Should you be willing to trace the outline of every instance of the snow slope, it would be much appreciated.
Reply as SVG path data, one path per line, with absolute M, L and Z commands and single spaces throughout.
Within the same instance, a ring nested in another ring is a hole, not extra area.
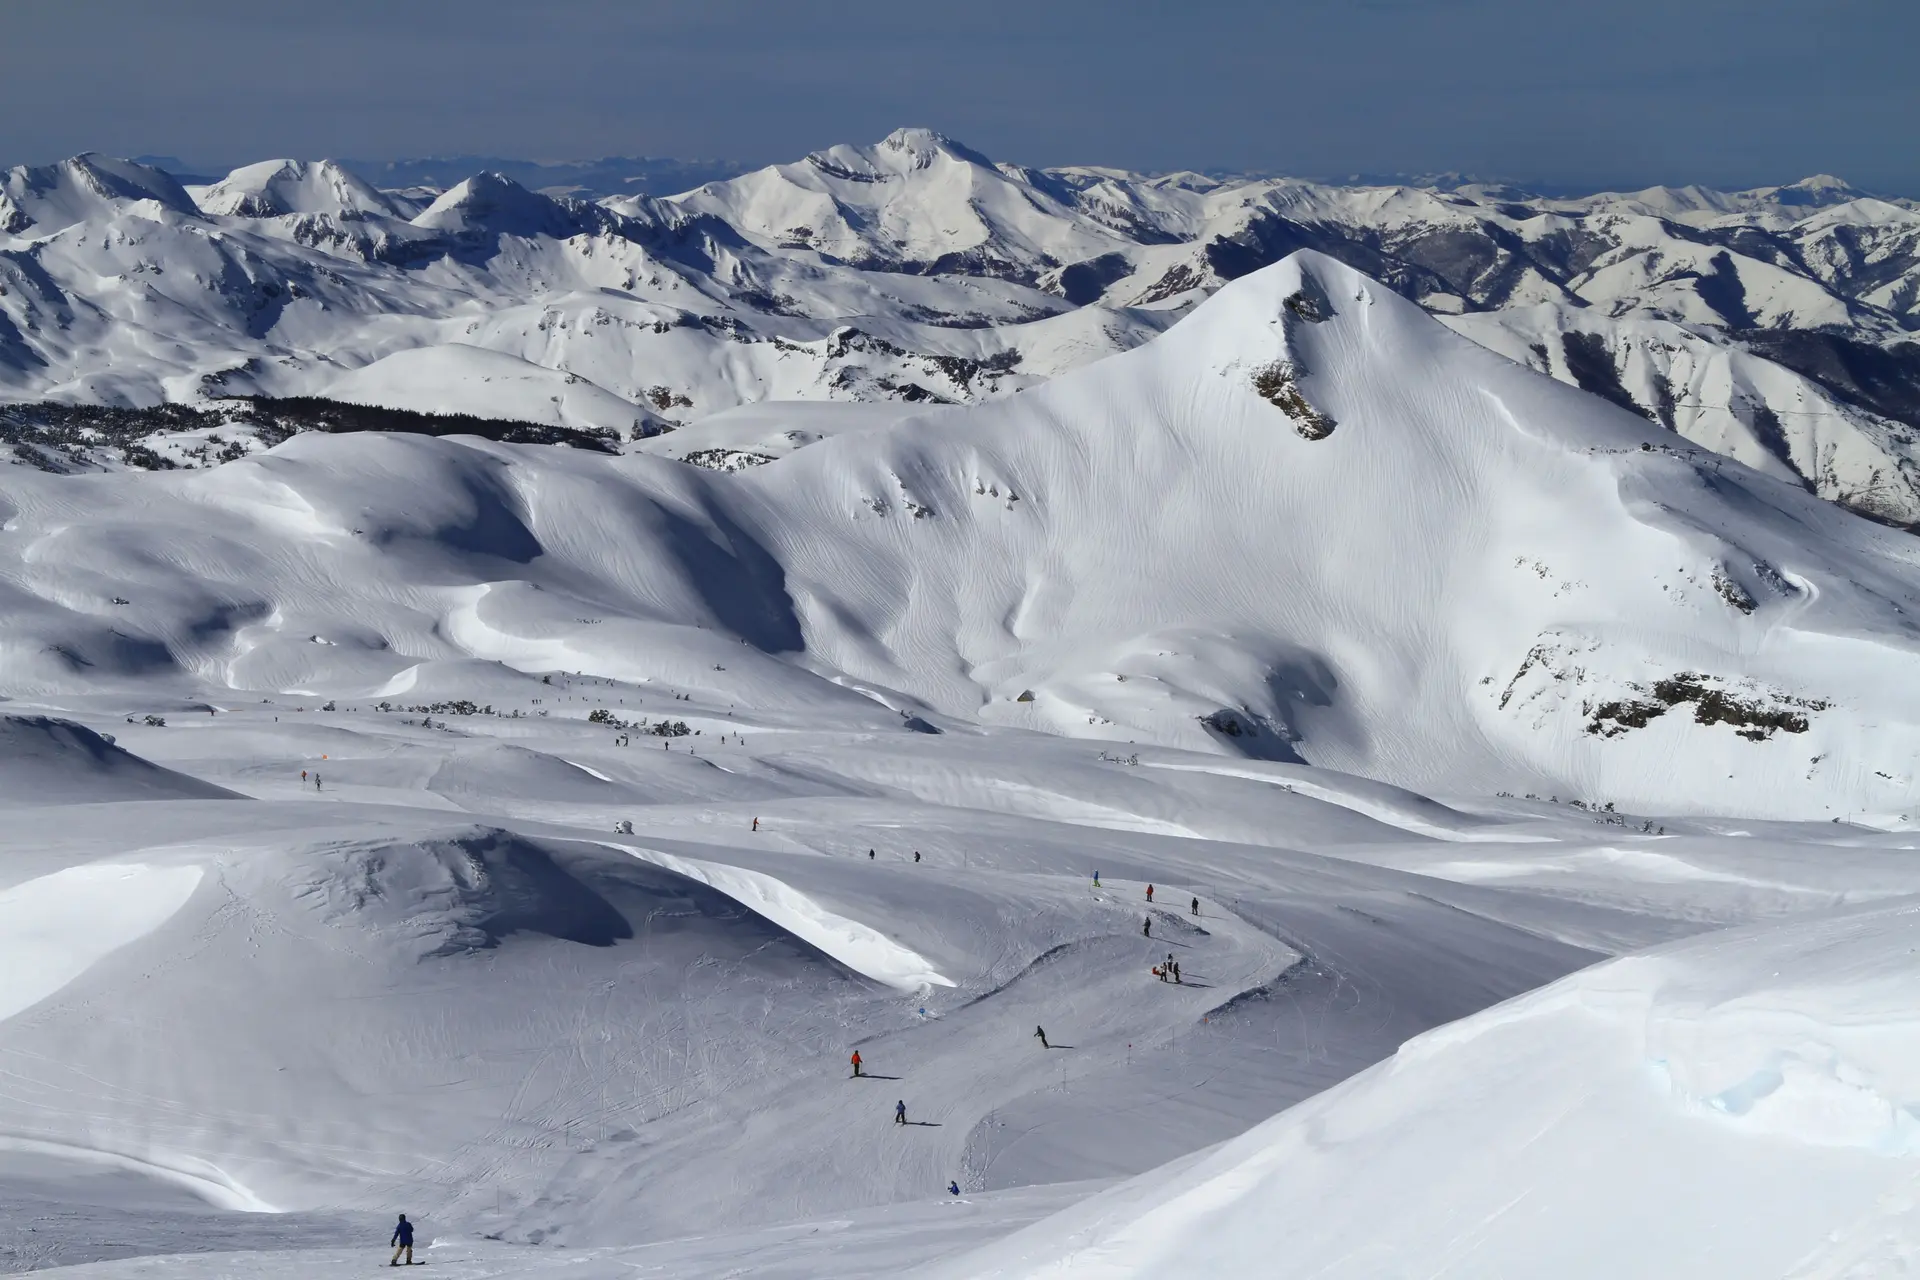
M 77 723 L 45 716 L 0 714 L 0 806 L 23 804 L 37 805 L 175 799 L 237 798 L 232 793 L 188 776 L 158 767 L 116 746 L 113 740 Z
M 640 431 L 652 414 L 573 374 L 545 367 L 504 353 L 459 343 L 440 346 L 406 348 L 345 374 L 324 388 L 325 396 L 334 400 L 436 413 L 456 413 L 577 428 L 610 430 L 621 436 Z
M 1481 1276 L 1867 1276 L 1904 1274 L 1920 1254 L 1912 1189 L 1914 1032 L 1906 995 L 1914 980 L 1915 905 L 1906 901 L 1683 942 L 1607 964 L 1405 1044 L 1390 1061 L 1214 1150 L 1136 1180 L 977 1253 L 918 1274 L 975 1277 L 1256 1276 L 1284 1272 L 1329 1277 L 1431 1274 L 1436 1267 Z

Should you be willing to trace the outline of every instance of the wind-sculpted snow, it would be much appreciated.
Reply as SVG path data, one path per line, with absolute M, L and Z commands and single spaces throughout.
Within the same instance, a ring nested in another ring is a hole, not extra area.
M 0 1011 L 0 1020 L 11 1018 L 56 993 L 105 956 L 152 932 L 183 906 L 202 878 L 198 868 L 90 864 L 71 868 L 0 890 Z

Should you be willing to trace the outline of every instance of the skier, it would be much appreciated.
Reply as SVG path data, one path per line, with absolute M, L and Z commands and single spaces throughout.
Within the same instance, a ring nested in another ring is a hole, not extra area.
M 904 1100 L 899 1100 L 896 1104 L 895 1120 L 897 1124 L 903 1125 L 907 1124 L 906 1111 Z
M 1177 984 L 1182 984 L 1181 971 L 1177 961 L 1172 966 L 1173 981 Z
M 1199 898 L 1193 897 L 1191 904 L 1190 911 L 1192 915 L 1199 916 Z
M 1167 981 L 1163 967 L 1156 965 L 1151 968 L 1151 973 L 1159 980 L 1163 982 Z
M 301 780 L 304 786 L 309 779 L 309 772 L 306 770 L 302 770 L 301 776 Z
M 913 855 L 913 860 L 917 865 L 921 860 L 920 852 L 916 850 Z
M 1043 1028 L 1037 1026 L 1035 1035 L 1041 1042 L 1043 1049 L 1048 1049 L 1050 1046 Z
M 759 820 L 756 816 L 752 822 L 752 831 L 757 832 L 759 824 Z
M 959 1196 L 961 1192 L 956 1181 L 950 1181 L 948 1189 L 949 1193 L 954 1196 Z
M 862 1071 L 862 1058 L 857 1049 L 851 1054 L 852 1077 L 857 1078 L 861 1077 Z
M 313 776 L 316 793 L 322 789 L 321 782 L 321 775 L 316 771 Z
M 1101 886 L 1100 879 L 1100 874 L 1096 869 L 1093 874 L 1093 887 L 1098 890 Z
M 869 853 L 870 861 L 874 860 L 876 856 L 874 849 L 870 848 Z
M 399 1266 L 403 1252 L 408 1265 L 414 1265 L 413 1252 L 414 1228 L 403 1212 L 399 1217 L 389 1244 L 394 1246 L 394 1254 L 389 1266 Z
M 1154 899 L 1154 886 L 1150 883 L 1146 888 L 1146 901 L 1151 904 Z
M 1150 937 L 1151 921 L 1151 917 L 1143 917 L 1143 937 Z

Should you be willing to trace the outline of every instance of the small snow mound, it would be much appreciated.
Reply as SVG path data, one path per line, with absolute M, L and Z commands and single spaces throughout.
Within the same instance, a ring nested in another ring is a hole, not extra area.
M 115 745 L 91 729 L 71 721 L 43 716 L 0 715 L 0 805 L 49 805 L 125 801 L 188 799 L 241 799 L 235 792 L 153 764 Z
M 541 935 L 587 946 L 609 946 L 633 936 L 631 924 L 611 903 L 536 843 L 498 829 L 477 826 L 419 840 L 351 842 L 317 850 L 302 861 L 304 882 L 297 894 L 331 918 L 356 915 L 375 926 L 413 938 L 423 959 L 496 948 L 514 933 Z

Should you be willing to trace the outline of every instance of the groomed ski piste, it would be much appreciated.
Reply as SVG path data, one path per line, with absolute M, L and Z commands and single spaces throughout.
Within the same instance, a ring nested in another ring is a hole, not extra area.
M 0 1266 L 88 1277 L 336 1277 L 385 1267 L 396 1212 L 419 1224 L 417 1257 L 447 1277 L 1823 1277 L 1897 1276 L 1920 1266 L 1920 1072 L 1911 1006 L 1920 924 L 1913 760 L 1920 733 L 1920 545 L 1490 353 L 1331 259 L 1304 253 L 1231 285 L 1150 344 L 985 406 L 794 420 L 808 445 L 743 473 L 465 438 L 308 436 L 204 472 L 0 477 Z M 777 405 L 726 427 L 773 430 Z

